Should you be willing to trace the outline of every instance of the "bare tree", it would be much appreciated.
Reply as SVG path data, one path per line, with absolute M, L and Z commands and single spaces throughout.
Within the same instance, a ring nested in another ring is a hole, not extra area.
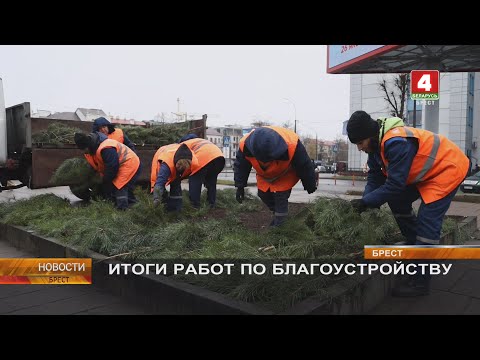
M 405 119 L 405 107 L 408 89 L 409 80 L 410 80 L 409 74 L 397 74 L 393 80 L 393 87 L 389 85 L 391 85 L 385 78 L 379 83 L 379 87 L 383 92 L 385 97 L 384 98 L 390 106 L 390 115 L 401 118 L 401 119 Z
M 300 140 L 304 146 L 307 152 L 307 153 L 311 159 L 315 159 L 316 158 L 315 151 L 316 153 L 315 144 L 315 138 L 312 138 L 310 135 L 306 134 L 307 135 L 302 134 L 298 134 L 300 139 Z
M 336 160 L 337 162 L 344 161 L 348 161 L 348 144 L 345 140 L 345 139 L 339 136 L 337 136 L 337 137 L 334 141 L 337 145 L 337 149 Z
M 250 124 L 254 127 L 268 126 L 272 124 L 267 121 L 260 120 L 256 120 Z

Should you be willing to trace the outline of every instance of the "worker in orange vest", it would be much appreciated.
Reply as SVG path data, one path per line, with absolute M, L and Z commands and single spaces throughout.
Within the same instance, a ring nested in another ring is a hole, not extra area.
M 199 138 L 197 134 L 191 133 L 189 133 L 185 135 L 180 138 L 177 142 L 177 143 L 181 143 L 187 140 L 196 139 L 194 138 Z
M 92 126 L 92 132 L 100 132 L 106 135 L 109 139 L 113 139 L 118 141 L 124 144 L 134 151 L 136 152 L 135 145 L 128 137 L 123 131 L 122 129 L 116 129 L 114 124 L 113 124 L 104 117 L 100 117 L 95 119 Z
M 310 194 L 316 191 L 316 184 L 314 166 L 304 146 L 296 133 L 288 129 L 276 126 L 265 126 L 254 129 L 240 140 L 239 147 L 234 164 L 234 181 L 237 188 L 236 200 L 242 204 L 244 197 L 244 191 L 252 166 L 256 171 L 258 195 L 273 213 L 274 217 L 270 225 L 275 226 L 281 225 L 286 219 L 288 215 L 288 200 L 293 188 L 300 179 L 305 190 Z
M 181 145 L 176 143 L 160 147 L 154 155 L 151 166 L 151 192 L 153 195 L 154 206 L 157 207 L 160 203 L 164 203 L 167 211 L 181 210 L 182 204 L 182 195 L 181 182 L 182 178 L 187 177 L 190 171 L 186 171 L 188 163 L 186 160 L 179 161 L 180 152 L 176 159 L 175 156 L 176 152 Z M 165 190 L 168 185 L 170 186 L 170 194 Z
M 154 204 L 158 206 L 165 190 L 165 186 L 170 184 L 170 193 L 169 202 L 167 202 L 167 210 L 180 210 L 182 206 L 181 188 L 180 185 L 181 179 L 189 178 L 189 199 L 195 208 L 200 208 L 200 201 L 202 185 L 204 184 L 207 189 L 207 200 L 211 208 L 215 207 L 216 199 L 216 186 L 218 174 L 223 170 L 225 164 L 225 160 L 221 151 L 216 145 L 206 139 L 198 138 L 188 140 L 184 141 L 180 144 L 172 144 L 158 150 L 154 157 L 152 164 L 152 170 L 151 183 L 153 187 L 154 199 Z M 154 182 L 154 176 L 156 170 L 157 174 Z
M 98 132 L 95 132 L 90 134 L 76 133 L 74 137 L 75 142 L 78 148 L 88 152 L 90 163 L 94 169 L 103 176 L 103 187 L 106 194 L 112 194 L 115 200 L 117 209 L 126 210 L 128 206 L 137 202 L 134 193 L 135 183 L 141 172 L 140 161 L 138 157 L 133 151 L 123 144 L 115 140 L 106 138 L 106 136 Z
M 469 165 L 469 160 L 460 148 L 446 137 L 429 131 L 405 126 L 403 120 L 397 117 L 374 120 L 364 111 L 356 111 L 351 116 L 347 124 L 347 132 L 350 141 L 357 145 L 358 150 L 368 153 L 368 174 L 366 187 L 361 199 L 352 200 L 352 205 L 359 213 L 369 208 L 377 208 L 387 202 L 408 244 L 425 245 L 439 245 L 443 220 L 454 196 L 467 173 Z M 407 283 L 395 288 L 392 294 L 396 296 L 417 296 L 429 294 L 430 273 L 413 275 Z M 412 203 L 420 197 L 421 203 L 417 215 L 413 212 Z

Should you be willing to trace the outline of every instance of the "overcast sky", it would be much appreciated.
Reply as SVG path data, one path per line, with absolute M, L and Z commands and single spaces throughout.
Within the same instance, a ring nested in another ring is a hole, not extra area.
M 61 111 L 75 111 L 78 107 L 103 109 L 107 114 L 139 120 L 152 120 L 157 114 L 177 112 L 177 98 L 180 98 L 180 111 L 189 114 L 210 114 L 206 125 L 213 126 L 231 124 L 239 124 L 247 127 L 252 121 L 261 120 L 279 125 L 297 118 L 297 131 L 304 134 L 318 134 L 319 138 L 332 140 L 342 132 L 342 122 L 349 117 L 349 75 L 330 75 L 326 73 L 326 45 L 300 46 L 281 46 L 260 45 L 252 46 L 107 46 L 97 45 L 93 46 L 0 46 L 0 76 L 3 80 L 6 107 L 30 101 L 32 113 L 38 110 Z

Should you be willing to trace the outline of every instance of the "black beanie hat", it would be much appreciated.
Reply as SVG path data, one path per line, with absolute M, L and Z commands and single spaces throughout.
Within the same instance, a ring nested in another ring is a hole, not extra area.
M 75 133 L 74 138 L 74 140 L 76 144 L 79 149 L 85 149 L 89 147 L 91 140 L 91 139 L 87 134 L 81 133 Z
M 355 111 L 351 116 L 347 124 L 347 132 L 350 142 L 355 144 L 363 140 L 374 137 L 378 135 L 379 126 L 377 121 L 373 120 L 369 114 L 364 111 Z
M 176 164 L 178 160 L 183 159 L 192 160 L 192 153 L 190 149 L 184 144 L 182 144 L 177 150 L 175 153 L 174 158 L 174 163 Z

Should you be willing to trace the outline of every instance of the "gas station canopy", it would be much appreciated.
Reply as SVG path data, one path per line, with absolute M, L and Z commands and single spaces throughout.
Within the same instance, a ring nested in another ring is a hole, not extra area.
M 327 45 L 327 73 L 336 74 L 394 73 L 406 73 L 412 70 L 438 70 L 442 72 L 473 72 L 480 71 L 480 45 Z

